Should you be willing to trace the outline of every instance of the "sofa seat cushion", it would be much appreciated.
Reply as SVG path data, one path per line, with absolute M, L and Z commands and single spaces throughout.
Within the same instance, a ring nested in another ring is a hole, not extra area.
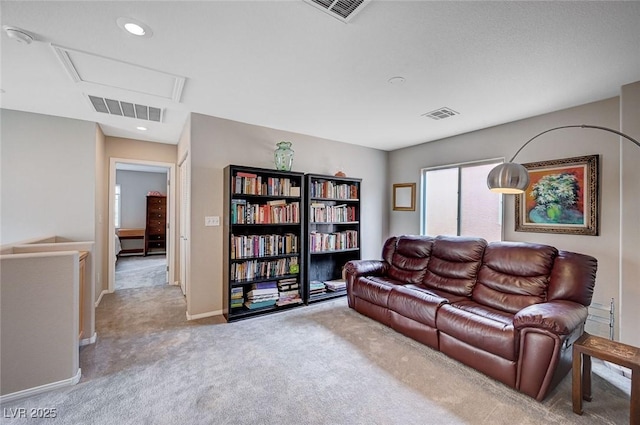
M 359 277 L 355 282 L 353 286 L 353 292 L 355 296 L 376 305 L 381 306 L 386 308 L 388 305 L 388 298 L 392 288 L 403 283 L 387 277 L 368 276 L 370 277 Z
M 454 304 L 443 304 L 437 312 L 436 324 L 439 331 L 475 347 L 509 360 L 517 361 L 518 344 L 517 333 L 513 325 L 513 314 L 508 313 L 470 301 L 464 301 Z
M 417 291 L 423 292 L 436 297 L 444 298 L 449 303 L 454 303 L 462 301 L 469 300 L 469 297 L 462 296 L 454 294 L 441 290 L 429 287 L 423 284 L 409 284 L 403 286 Z
M 397 286 L 392 288 L 388 298 L 388 308 L 403 316 L 414 320 L 425 325 L 435 328 L 436 313 L 439 307 L 447 302 L 447 300 L 436 295 L 421 291 L 400 286 Z

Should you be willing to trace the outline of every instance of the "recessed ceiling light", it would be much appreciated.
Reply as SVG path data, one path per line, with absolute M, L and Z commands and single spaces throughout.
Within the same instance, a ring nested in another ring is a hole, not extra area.
M 147 131 L 147 128 L 143 126 L 137 126 L 136 129 L 142 131 Z
M 121 17 L 117 19 L 117 23 L 119 27 L 128 33 L 139 37 L 148 38 L 152 36 L 153 32 L 150 27 L 142 22 L 131 18 Z

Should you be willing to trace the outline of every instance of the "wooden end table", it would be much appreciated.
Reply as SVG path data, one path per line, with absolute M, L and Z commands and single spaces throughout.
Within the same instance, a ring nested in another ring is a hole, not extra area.
M 591 356 L 629 368 L 632 372 L 630 406 L 630 425 L 640 425 L 640 348 L 632 346 L 615 341 L 591 335 L 585 332 L 573 345 L 572 382 L 572 392 L 573 412 L 582 415 L 582 400 L 591 401 Z

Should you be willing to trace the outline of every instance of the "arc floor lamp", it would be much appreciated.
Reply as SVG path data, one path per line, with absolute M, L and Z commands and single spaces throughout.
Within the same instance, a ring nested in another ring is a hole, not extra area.
M 509 161 L 498 165 L 490 171 L 487 180 L 487 184 L 490 190 L 494 192 L 506 194 L 516 194 L 523 193 L 529 185 L 529 175 L 527 170 L 523 165 L 513 162 L 516 156 L 530 143 L 537 138 L 552 131 L 568 128 L 585 128 L 601 130 L 613 133 L 625 138 L 640 148 L 640 142 L 629 136 L 616 130 L 610 128 L 592 125 L 580 124 L 582 125 L 569 125 L 552 128 L 544 131 L 534 136 L 520 147 Z

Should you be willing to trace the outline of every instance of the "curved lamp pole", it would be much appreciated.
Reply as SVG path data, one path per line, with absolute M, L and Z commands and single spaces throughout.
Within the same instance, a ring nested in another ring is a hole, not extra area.
M 490 171 L 487 180 L 487 184 L 490 190 L 494 192 L 506 194 L 518 194 L 524 192 L 529 184 L 529 175 L 527 169 L 520 164 L 513 162 L 515 158 L 520 152 L 525 147 L 535 139 L 549 132 L 561 129 L 570 128 L 588 128 L 601 130 L 616 134 L 630 141 L 640 148 L 640 142 L 629 136 L 623 133 L 613 129 L 599 126 L 582 124 L 583 125 L 569 125 L 556 127 L 544 131 L 536 135 L 530 139 L 520 147 L 509 161 L 498 165 Z

